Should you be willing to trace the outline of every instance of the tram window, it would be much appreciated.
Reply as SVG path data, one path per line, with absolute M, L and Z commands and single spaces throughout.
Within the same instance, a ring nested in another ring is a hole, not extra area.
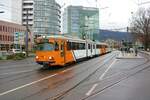
M 81 50 L 82 48 L 82 43 L 79 43 L 79 48 L 77 48 Z
M 75 43 L 75 50 L 78 50 L 79 48 L 79 44 L 77 43 Z
M 80 43 L 77 43 L 77 50 L 82 49 L 80 47 Z
M 71 45 L 71 49 L 73 50 L 77 50 L 81 49 L 80 44 L 75 42 L 72 42 Z
M 97 50 L 99 48 L 101 47 L 98 45 L 96 45 Z
M 93 45 L 93 49 L 95 49 L 95 45 Z
M 103 47 L 103 45 L 96 45 L 97 50 L 98 49 Z
M 88 49 L 92 48 L 91 47 L 89 43 L 88 45 Z
M 78 43 L 75 43 L 75 50 L 78 50 Z
M 44 51 L 50 51 L 54 50 L 54 44 L 52 43 L 41 43 L 43 44 L 38 44 L 37 46 L 37 50 Z
M 79 43 L 76 43 L 76 50 L 79 50 Z
M 55 51 L 58 51 L 59 49 L 59 45 L 56 41 L 55 43 Z
M 102 46 L 101 44 L 99 48 L 103 48 L 103 44 Z
M 98 49 L 98 45 L 96 45 L 97 50 Z
M 85 49 L 85 44 L 84 43 L 80 43 L 79 46 L 80 51 L 81 50 Z
M 85 43 L 83 43 L 83 49 L 85 49 Z
M 61 50 L 63 50 L 63 44 L 61 44 Z
M 67 50 L 71 50 L 72 47 L 71 42 L 67 42 Z
M 73 41 L 71 46 L 72 50 L 75 50 L 75 46 Z
M 75 43 L 74 42 L 70 43 L 72 44 L 71 47 L 72 50 L 75 50 Z

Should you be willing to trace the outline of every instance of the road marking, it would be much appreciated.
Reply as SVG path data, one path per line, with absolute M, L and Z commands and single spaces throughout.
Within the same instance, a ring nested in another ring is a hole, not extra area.
M 28 70 L 15 72 L 4 73 L 0 74 L 0 76 L 7 75 L 17 74 L 21 73 L 30 72 L 35 70 L 37 69 L 31 69 L 33 70 Z
M 0 96 L 2 96 L 15 91 L 29 86 L 37 83 L 45 80 L 55 76 L 59 74 L 54 74 L 50 76 L 48 76 L 39 80 L 35 81 L 32 82 L 21 86 L 10 90 L 6 91 L 2 93 L 0 93 Z
M 115 59 L 105 71 L 99 78 L 99 80 L 102 80 L 105 75 L 109 70 L 112 66 L 117 60 Z
M 88 96 L 92 93 L 92 92 L 98 85 L 99 84 L 94 84 L 90 90 L 85 94 Z
M 69 71 L 73 69 L 73 67 L 71 68 L 69 68 L 63 71 L 64 72 L 65 72 Z
M 99 80 L 102 80 L 105 75 L 109 70 L 112 66 L 117 60 L 115 59 L 105 71 L 100 77 Z M 94 84 L 90 90 L 86 93 L 87 96 L 91 95 L 91 94 L 98 85 L 99 84 Z
M 73 69 L 74 68 L 69 68 L 60 72 L 58 73 L 61 74 L 62 74 Z

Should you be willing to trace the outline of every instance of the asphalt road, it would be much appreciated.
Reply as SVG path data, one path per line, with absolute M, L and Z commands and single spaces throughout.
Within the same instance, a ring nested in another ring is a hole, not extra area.
M 150 92 L 149 83 L 150 85 L 150 79 L 148 78 L 150 75 L 149 70 L 150 72 L 150 56 L 145 54 L 138 54 L 141 56 L 138 58 L 135 57 L 131 58 L 118 58 L 119 53 L 121 52 L 115 51 L 114 52 L 98 57 L 88 60 L 72 65 L 61 68 L 46 69 L 42 69 L 41 66 L 34 63 L 34 59 L 30 58 L 20 61 L 10 61 L 0 62 L 0 100 L 87 100 L 144 100 L 149 100 L 150 96 L 148 95 Z

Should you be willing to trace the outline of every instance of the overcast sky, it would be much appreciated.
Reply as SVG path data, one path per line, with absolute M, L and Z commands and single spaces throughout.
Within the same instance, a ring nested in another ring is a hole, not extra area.
M 69 5 L 79 5 L 89 7 L 96 7 L 100 8 L 100 28 L 107 29 L 113 29 L 118 28 L 127 27 L 129 23 L 129 19 L 131 18 L 131 12 L 136 12 L 136 11 L 138 7 L 138 2 L 140 3 L 150 1 L 150 0 L 97 0 L 97 3 L 95 2 L 96 0 L 55 0 L 62 6 L 65 2 L 65 6 L 62 8 L 64 8 Z M 5 19 L 5 20 L 9 20 L 11 19 L 10 8 L 6 7 L 7 6 L 1 7 L 4 5 L 11 7 L 11 6 L 10 2 L 14 0 L 0 0 L 0 11 L 3 10 L 6 12 L 4 14 L 0 14 L 0 20 Z M 142 5 L 139 7 L 150 7 L 150 3 Z M 106 7 L 108 8 L 105 8 Z M 104 8 L 106 9 L 103 9 Z M 63 12 L 63 9 L 62 10 Z
M 150 1 L 150 0 L 97 0 L 97 2 L 96 4 L 96 0 L 55 0 L 62 5 L 65 3 L 66 3 L 66 6 L 65 7 L 69 5 L 80 5 L 88 7 L 96 7 L 96 5 L 99 9 L 100 7 L 100 28 L 105 29 L 116 29 L 126 27 L 129 25 L 129 20 L 131 17 L 131 12 L 135 13 L 138 7 L 138 3 L 140 3 Z M 150 6 L 150 2 L 149 4 L 140 5 L 140 7 L 146 7 Z M 106 9 L 103 9 L 104 8 Z

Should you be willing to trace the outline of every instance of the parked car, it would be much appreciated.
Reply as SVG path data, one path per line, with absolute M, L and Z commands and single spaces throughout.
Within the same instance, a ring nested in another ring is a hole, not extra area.
M 26 52 L 21 50 L 22 49 L 12 49 L 8 51 L 8 53 L 13 54 L 21 53 L 26 54 Z

